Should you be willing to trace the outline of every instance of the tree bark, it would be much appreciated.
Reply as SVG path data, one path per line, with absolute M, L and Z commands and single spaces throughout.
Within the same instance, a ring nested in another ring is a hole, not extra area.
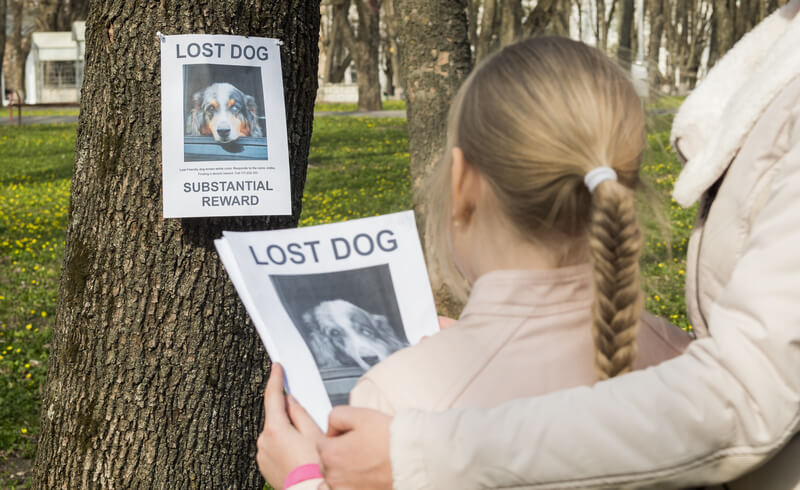
M 648 6 L 650 25 L 650 35 L 648 41 L 647 50 L 648 74 L 650 86 L 654 88 L 660 84 L 661 80 L 659 69 L 659 57 L 663 34 L 666 21 L 666 16 L 670 14 L 665 8 L 665 0 L 650 0 Z
M 29 33 L 23 32 L 23 24 L 25 16 L 25 4 L 24 0 L 11 0 L 8 4 L 7 8 L 11 16 L 11 35 L 7 47 L 7 54 L 5 80 L 7 89 L 16 90 L 20 96 L 24 97 L 25 91 L 25 84 L 24 80 L 25 70 L 25 63 L 31 44 L 31 37 Z
M 4 76 L 3 75 L 3 65 L 6 42 L 6 32 L 7 10 L 7 0 L 0 0 L 0 77 Z M 5 95 L 4 93 L 0 93 L 0 99 L 4 99 Z
M 349 21 L 342 30 L 346 44 L 355 61 L 357 75 L 358 95 L 358 110 L 363 111 L 373 111 L 381 109 L 381 89 L 379 77 L 379 50 L 380 36 L 379 23 L 380 17 L 378 0 L 356 0 L 356 6 L 358 14 L 358 29 L 356 33 Z
M 348 21 L 347 17 L 350 4 L 349 0 L 335 0 L 330 4 L 331 24 L 326 53 L 326 64 L 324 68 L 323 78 L 326 83 L 343 83 L 345 72 L 352 62 L 352 55 L 345 49 L 343 29 L 347 28 Z
M 400 69 L 405 73 L 405 92 L 409 132 L 410 169 L 419 226 L 423 229 L 424 211 L 419 200 L 421 187 L 435 162 L 441 158 L 445 145 L 447 117 L 453 97 L 472 68 L 465 0 L 444 0 L 433 2 L 426 0 L 395 0 L 395 10 L 398 20 L 398 38 Z M 442 283 L 437 270 L 431 270 L 431 277 L 440 312 L 456 316 L 461 306 L 453 300 Z
M 73 21 L 86 20 L 89 9 L 89 0 L 45 0 L 34 4 L 36 5 L 36 26 L 39 31 L 70 31 Z
M 619 45 L 617 55 L 620 62 L 624 67 L 628 67 L 632 60 L 632 44 L 634 9 L 634 0 L 622 0 L 622 6 L 620 14 L 619 39 Z
M 548 26 L 556 13 L 557 7 L 557 0 L 539 0 L 534 8 L 528 15 L 523 24 L 523 33 L 527 37 L 544 34 Z
M 319 1 L 239 0 L 221 3 L 208 0 L 135 1 L 110 0 L 94 3 L 87 24 L 86 67 L 77 140 L 65 254 L 50 359 L 50 368 L 43 399 L 40 436 L 34 471 L 34 488 L 262 488 L 263 482 L 255 464 L 256 441 L 263 415 L 262 392 L 269 364 L 266 353 L 214 250 L 213 241 L 223 229 L 252 230 L 295 226 L 299 215 L 312 125 L 318 55 Z M 166 220 L 161 217 L 161 125 L 159 44 L 156 33 L 221 33 L 282 38 L 281 52 L 290 151 L 293 215 L 288 217 L 263 217 Z
M 505 46 L 511 44 L 520 39 L 522 31 L 522 21 L 523 13 L 521 0 L 503 0 L 502 5 L 502 10 L 500 26 L 500 46 Z
M 498 20 L 499 16 L 499 10 L 498 0 L 483 0 L 483 10 L 480 22 L 480 30 L 478 34 L 475 59 L 477 64 L 481 61 L 497 47 L 497 33 L 499 24 Z
M 396 15 L 394 7 L 394 0 L 383 0 L 382 5 L 384 12 L 384 18 L 386 29 L 386 41 L 384 55 L 386 59 L 387 69 L 386 73 L 388 85 L 392 88 L 387 88 L 387 95 L 395 95 L 395 89 L 403 87 L 402 73 L 399 69 L 397 38 L 397 24 Z

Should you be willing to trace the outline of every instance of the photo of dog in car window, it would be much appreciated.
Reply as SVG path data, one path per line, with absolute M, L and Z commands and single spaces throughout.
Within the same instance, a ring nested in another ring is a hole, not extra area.
M 320 372 L 332 405 L 347 404 L 350 391 L 360 376 L 370 368 L 396 351 L 409 345 L 402 322 L 388 265 L 370 267 L 330 273 L 302 275 L 275 275 L 269 276 L 280 300 L 307 346 Z
M 207 64 L 188 64 L 183 66 L 184 100 L 184 161 L 266 160 L 268 156 L 267 147 L 264 98 L 260 67 Z

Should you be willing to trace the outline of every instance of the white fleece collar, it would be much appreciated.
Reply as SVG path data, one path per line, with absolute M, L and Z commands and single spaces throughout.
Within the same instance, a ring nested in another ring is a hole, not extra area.
M 792 0 L 791 2 L 767 18 L 743 38 L 718 62 L 705 79 L 687 98 L 675 118 L 671 138 L 675 147 L 681 149 L 688 161 L 675 184 L 672 197 L 682 206 L 689 207 L 723 174 L 741 147 L 747 135 L 770 103 L 800 72 L 800 15 L 795 15 L 800 8 L 800 0 Z

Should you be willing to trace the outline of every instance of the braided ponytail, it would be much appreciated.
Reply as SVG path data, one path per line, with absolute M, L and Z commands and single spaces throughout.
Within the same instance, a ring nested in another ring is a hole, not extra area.
M 642 247 L 642 239 L 634 208 L 633 190 L 620 183 L 609 179 L 596 187 L 592 195 L 589 230 L 589 243 L 592 262 L 595 291 L 593 309 L 592 332 L 595 345 L 595 365 L 599 381 L 632 371 L 636 352 L 636 336 L 643 300 L 639 282 L 639 269 L 638 262 Z

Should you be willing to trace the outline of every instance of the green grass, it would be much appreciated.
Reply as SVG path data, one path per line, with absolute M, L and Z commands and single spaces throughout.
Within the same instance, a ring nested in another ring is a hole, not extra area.
M 320 112 L 350 112 L 357 111 L 357 103 L 330 103 L 320 102 L 315 105 L 315 111 Z M 405 100 L 384 100 L 382 103 L 382 110 L 405 110 Z
M 299 225 L 305 226 L 393 212 L 411 208 L 410 179 L 408 170 L 407 127 L 405 119 L 347 117 L 321 117 L 315 119 L 309 162 L 309 169 L 303 201 L 303 211 Z
M 12 477 L 34 455 L 41 391 L 47 367 L 49 340 L 56 300 L 66 225 L 69 188 L 76 124 L 0 128 L 0 316 L 0 487 L 24 486 L 26 479 Z M 346 117 L 323 117 L 315 120 L 301 226 L 344 220 L 407 209 L 411 207 L 410 180 L 408 169 L 407 127 L 405 119 Z M 667 317 L 677 324 L 690 329 L 683 297 L 686 245 L 695 210 L 683 210 L 670 200 L 669 192 L 681 168 L 668 146 L 669 116 L 652 120 L 643 170 L 644 179 L 650 183 L 667 225 L 660 228 L 656 212 L 642 212 L 646 243 L 642 264 L 648 309 Z
M 78 116 L 79 112 L 78 107 L 34 107 L 26 106 L 22 108 L 22 113 L 23 121 L 26 117 L 37 116 Z M 0 112 L 0 116 L 8 118 L 8 108 L 4 107 L 2 112 Z M 18 112 L 17 108 L 14 108 L 13 111 L 15 124 L 16 123 Z
M 4 149 L 0 158 L 0 468 L 20 467 L 17 463 L 33 457 L 38 426 L 38 414 L 42 387 L 46 374 L 50 333 L 55 307 L 63 248 L 75 132 L 75 124 L 42 126 L 0 127 L 0 145 Z M 15 485 L 15 478 L 5 478 L 0 469 L 0 481 L 6 486 Z

